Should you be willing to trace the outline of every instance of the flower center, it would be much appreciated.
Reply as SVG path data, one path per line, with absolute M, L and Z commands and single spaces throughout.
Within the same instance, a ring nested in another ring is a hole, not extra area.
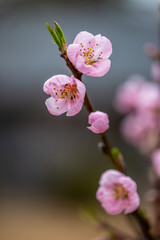
M 68 100 L 72 100 L 74 101 L 76 97 L 78 91 L 77 86 L 73 84 L 72 86 L 69 82 L 68 84 L 66 84 L 62 87 L 60 89 L 56 89 L 54 86 L 54 89 L 53 89 L 56 96 L 55 99 L 56 97 L 56 101 L 60 100 L 58 99 L 63 99 L 67 102 Z M 57 108 L 58 110 L 58 107 Z
M 101 57 L 102 53 L 101 51 L 98 56 L 99 57 L 95 56 L 94 51 L 95 51 L 93 47 L 90 46 L 91 42 L 89 42 L 88 45 L 87 49 L 86 47 L 85 49 L 82 43 L 80 43 L 80 53 L 81 51 L 80 55 L 83 56 L 84 60 L 85 58 L 85 64 L 90 65 L 92 65 L 98 61 L 99 60 L 104 58 Z M 98 43 L 95 45 L 98 46 Z
M 128 191 L 124 188 L 122 184 L 117 184 L 119 183 L 115 184 L 114 189 L 114 195 L 113 195 L 115 199 L 124 199 L 128 198 Z

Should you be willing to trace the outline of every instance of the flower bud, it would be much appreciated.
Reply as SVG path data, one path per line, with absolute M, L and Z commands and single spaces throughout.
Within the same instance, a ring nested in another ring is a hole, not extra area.
M 109 127 L 109 122 L 108 115 L 106 113 L 98 111 L 94 111 L 96 112 L 92 112 L 89 116 L 89 121 L 88 121 L 91 126 L 86 128 L 90 129 L 93 132 L 97 134 L 102 133 L 104 133 Z

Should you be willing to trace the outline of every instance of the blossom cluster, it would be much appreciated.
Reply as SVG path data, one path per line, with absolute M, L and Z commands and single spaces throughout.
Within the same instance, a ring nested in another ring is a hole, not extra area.
M 76 71 L 94 77 L 102 77 L 109 71 L 111 63 L 109 59 L 108 59 L 112 52 L 112 46 L 109 39 L 99 34 L 95 36 L 88 32 L 82 30 L 76 37 L 73 43 L 66 47 L 66 56 L 73 65 Z M 100 186 L 96 195 L 102 206 L 109 214 L 129 213 L 135 211 L 139 205 L 140 200 L 137 191 L 136 183 L 131 178 L 116 170 L 109 170 L 104 172 L 100 180 Z M 46 101 L 46 105 L 49 112 L 53 115 L 60 115 L 66 112 L 66 116 L 73 116 L 77 114 L 81 111 L 85 99 L 86 87 L 82 81 L 74 76 L 56 75 L 46 81 L 43 87 L 44 92 L 51 96 Z M 102 134 L 109 129 L 109 119 L 107 113 L 99 111 L 94 111 L 89 114 L 88 123 L 91 125 L 87 128 L 96 134 Z M 49 24 L 48 27 L 54 37 L 56 33 L 51 30 Z M 58 46 L 64 50 L 64 44 Z M 133 103 L 129 103 L 129 108 L 132 107 Z M 57 39 L 55 40 L 59 43 Z
M 152 165 L 156 174 L 160 179 L 160 115 L 160 54 L 160 49 L 153 44 L 149 43 L 145 45 L 145 51 L 149 57 L 153 60 L 151 67 L 151 74 L 154 81 L 150 82 L 140 75 L 136 74 L 131 76 L 128 80 L 119 86 L 116 96 L 114 104 L 117 110 L 121 113 L 126 115 L 123 120 L 121 126 L 122 133 L 126 140 L 136 147 L 138 147 L 141 152 L 148 155 L 151 160 Z
M 142 76 L 138 75 L 133 75 L 124 83 L 119 87 L 117 93 L 115 101 L 115 105 L 118 111 L 122 113 L 127 113 L 126 117 L 123 119 L 121 127 L 122 132 L 127 141 L 139 148 L 143 152 L 148 153 L 152 152 L 157 145 L 159 140 L 160 122 L 160 90 L 157 86 L 155 82 L 149 82 L 145 80 Z
M 82 30 L 76 37 L 73 43 L 68 46 L 67 51 L 67 56 L 70 61 L 75 67 L 78 71 L 84 74 L 95 77 L 100 77 L 105 75 L 109 71 L 111 63 L 109 59 L 108 59 L 112 52 L 112 45 L 109 39 L 99 34 L 95 36 L 88 32 Z M 82 108 L 84 101 L 86 88 L 83 82 L 73 76 L 70 77 L 65 75 L 57 75 L 52 77 L 46 81 L 43 88 L 44 92 L 52 96 L 46 100 L 46 105 L 49 112 L 53 115 L 60 115 L 66 112 L 66 116 L 73 116 L 80 112 Z M 97 134 L 105 132 L 109 127 L 109 122 L 107 114 L 99 111 L 97 111 L 90 114 L 88 123 L 92 125 L 87 128 Z

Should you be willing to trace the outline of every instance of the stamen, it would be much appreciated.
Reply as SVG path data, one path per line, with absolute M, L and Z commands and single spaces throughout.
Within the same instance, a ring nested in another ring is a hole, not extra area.
M 128 198 L 128 191 L 124 188 L 122 184 L 115 184 L 114 191 L 114 195 L 113 195 L 115 199 L 123 199 Z
M 85 64 L 90 65 L 92 65 L 103 58 L 99 57 L 101 56 L 102 52 L 99 53 L 97 58 L 95 58 L 95 53 L 94 55 L 95 49 L 94 51 L 93 47 L 91 47 L 83 48 L 83 46 L 81 42 L 80 44 L 82 48 L 80 50 L 81 52 L 81 56 L 83 56 L 85 60 Z M 96 46 L 98 46 L 98 43 L 96 43 Z M 89 43 L 90 44 L 91 44 L 90 40 Z

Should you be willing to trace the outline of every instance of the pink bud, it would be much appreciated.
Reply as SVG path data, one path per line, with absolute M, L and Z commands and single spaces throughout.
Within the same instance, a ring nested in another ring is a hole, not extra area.
M 90 129 L 93 132 L 97 134 L 105 132 L 109 127 L 109 122 L 108 115 L 106 113 L 98 111 L 94 112 L 92 112 L 89 116 L 89 121 L 88 121 L 91 126 L 86 128 Z

